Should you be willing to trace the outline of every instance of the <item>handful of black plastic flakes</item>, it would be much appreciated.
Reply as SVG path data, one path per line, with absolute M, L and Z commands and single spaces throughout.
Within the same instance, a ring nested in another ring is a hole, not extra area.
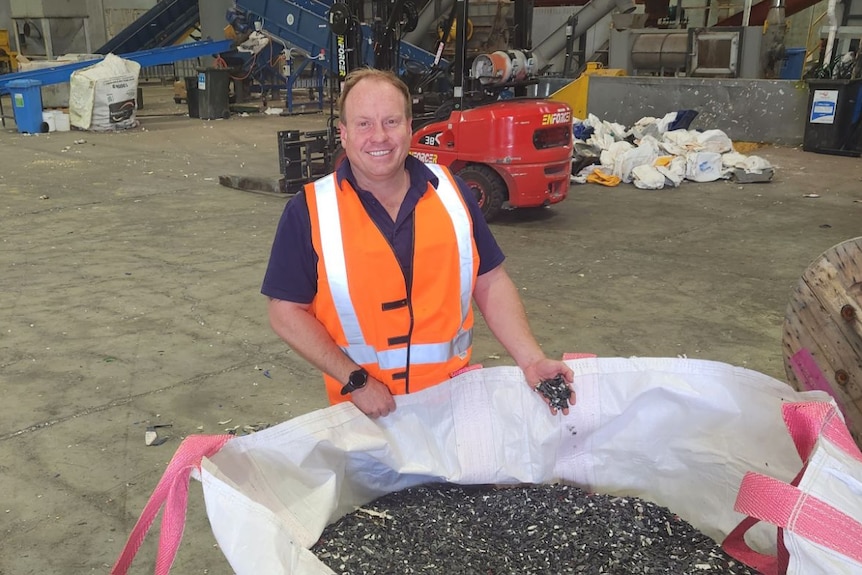
M 552 408 L 560 410 L 568 408 L 571 395 L 571 389 L 562 374 L 559 374 L 552 379 L 542 380 L 536 388 L 536 390 L 549 400 L 549 404 Z

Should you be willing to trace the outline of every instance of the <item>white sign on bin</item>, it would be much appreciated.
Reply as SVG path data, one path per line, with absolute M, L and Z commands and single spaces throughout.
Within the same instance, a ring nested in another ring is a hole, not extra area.
M 835 116 L 838 98 L 838 90 L 815 90 L 812 101 L 809 122 L 821 124 L 833 124 L 835 121 Z

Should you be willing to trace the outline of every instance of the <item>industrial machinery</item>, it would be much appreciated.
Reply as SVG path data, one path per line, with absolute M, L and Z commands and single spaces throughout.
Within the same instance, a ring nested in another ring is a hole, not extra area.
M 529 50 L 516 49 L 476 55 L 470 63 L 470 73 L 466 74 L 466 31 L 458 29 L 456 33 L 452 99 L 442 104 L 430 122 L 419 122 L 412 141 L 411 154 L 424 161 L 445 165 L 462 178 L 472 189 L 486 219 L 490 221 L 504 208 L 523 208 L 545 206 L 565 200 L 568 191 L 572 148 L 572 112 L 567 104 L 548 100 L 522 97 L 528 86 L 536 83 L 537 63 Z M 448 21 L 468 22 L 468 4 L 466 0 L 456 0 Z M 516 46 L 530 46 L 529 26 L 528 22 L 515 35 Z M 515 11 L 523 17 L 531 12 L 527 2 L 519 2 Z
M 4 29 L 0 29 L 0 74 L 15 72 L 17 69 L 17 53 L 13 51 L 10 44 L 8 31 Z
M 528 49 L 499 50 L 468 59 L 465 53 L 468 27 L 455 24 L 468 21 L 468 0 L 457 0 L 442 24 L 439 44 L 430 61 L 412 55 L 422 52 L 399 40 L 404 31 L 415 25 L 414 10 L 403 0 L 394 2 L 375 2 L 371 25 L 362 24 L 361 12 L 346 4 L 332 4 L 328 17 L 333 58 L 329 59 L 331 78 L 340 79 L 357 66 L 368 65 L 393 70 L 405 80 L 414 95 L 414 133 L 409 153 L 424 161 L 446 165 L 472 188 L 487 221 L 496 217 L 502 209 L 546 206 L 564 200 L 568 191 L 572 145 L 572 109 L 565 103 L 525 97 L 527 87 L 536 83 L 537 63 Z M 328 129 L 309 134 L 286 130 L 279 133 L 279 151 L 285 191 L 293 191 L 330 170 L 337 153 L 338 142 L 333 109 Z M 258 31 L 271 34 L 283 24 L 269 24 L 276 19 L 251 13 L 246 20 Z M 451 64 L 441 58 L 453 27 L 455 31 L 455 55 Z M 530 25 L 517 26 L 515 44 L 529 48 Z M 520 22 L 529 13 L 528 0 L 519 0 L 516 10 Z M 239 0 L 239 9 L 250 0 Z
M 53 60 L 64 54 L 92 54 L 89 29 L 89 18 L 86 2 L 77 1 L 53 2 L 46 0 L 11 0 L 8 4 L 13 25 L 10 34 L 15 43 L 15 48 L 18 53 L 30 59 L 40 59 Z
M 239 68 L 239 76 L 255 84 L 248 86 L 248 92 L 286 89 L 286 107 L 292 112 L 292 90 L 311 72 L 312 79 L 319 79 L 321 70 L 342 79 L 348 70 L 363 66 L 404 71 L 406 65 L 415 70 L 426 70 L 439 60 L 435 55 L 400 39 L 415 24 L 415 8 L 410 0 L 402 0 L 392 3 L 379 0 L 372 2 L 371 23 L 363 23 L 364 3 L 359 0 L 336 1 L 332 3 L 315 0 L 238 0 L 226 15 L 240 49 L 221 56 L 229 66 Z M 312 86 L 322 92 L 321 81 Z M 322 97 L 319 101 L 319 109 L 323 109 Z M 446 61 L 439 61 L 444 69 Z
M 715 26 L 687 27 L 684 20 L 675 20 L 673 26 L 617 28 L 611 31 L 609 64 L 611 68 L 624 69 L 628 74 L 645 75 L 725 78 L 779 78 L 782 65 L 787 57 L 784 44 L 787 27 L 784 0 L 771 0 L 762 25 L 730 25 L 728 20 Z M 666 12 L 668 7 L 666 0 L 662 2 Z

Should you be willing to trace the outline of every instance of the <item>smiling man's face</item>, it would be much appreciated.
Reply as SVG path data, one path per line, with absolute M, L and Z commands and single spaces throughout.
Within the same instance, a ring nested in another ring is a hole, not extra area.
M 341 142 L 359 186 L 373 192 L 376 183 L 385 183 L 402 176 L 412 134 L 410 121 L 407 115 L 404 95 L 394 86 L 387 82 L 371 78 L 366 78 L 359 81 L 350 91 L 344 103 L 339 127 Z

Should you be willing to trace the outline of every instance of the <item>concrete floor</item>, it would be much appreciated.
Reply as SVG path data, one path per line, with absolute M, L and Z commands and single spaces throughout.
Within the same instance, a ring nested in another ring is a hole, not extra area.
M 0 575 L 107 573 L 182 436 L 262 423 L 275 424 L 326 405 L 320 376 L 271 333 L 259 289 L 273 233 L 286 199 L 220 187 L 219 174 L 278 176 L 277 130 L 318 127 L 321 117 L 236 117 L 215 123 L 186 118 L 170 98 L 169 88 L 146 86 L 140 129 L 114 134 L 71 132 L 25 137 L 9 126 L 0 133 L 0 294 L 0 390 Z M 862 234 L 862 160 L 770 147 L 756 151 L 777 166 L 772 184 L 689 183 L 672 190 L 644 191 L 631 187 L 573 186 L 565 203 L 536 213 L 511 213 L 491 227 L 508 256 L 507 268 L 521 289 L 534 330 L 551 357 L 573 350 L 607 356 L 679 356 L 719 360 L 784 378 L 780 331 L 790 292 L 809 263 L 833 245 Z M 209 530 L 198 482 L 192 482 L 188 523 L 174 573 L 231 573 Z M 512 364 L 482 324 L 478 326 L 474 359 L 487 365 Z M 151 573 L 157 537 L 150 536 L 131 572 Z M 159 447 L 144 446 L 145 427 L 171 423 L 161 431 L 171 438 Z

